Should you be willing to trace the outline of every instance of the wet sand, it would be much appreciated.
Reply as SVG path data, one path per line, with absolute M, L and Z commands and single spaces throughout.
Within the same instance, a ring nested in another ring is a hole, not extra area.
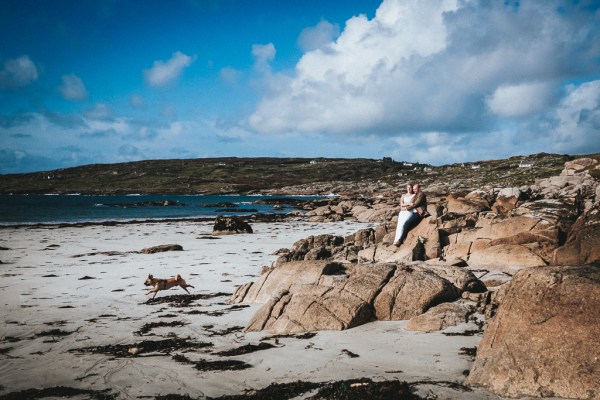
M 212 222 L 167 221 L 158 223 L 48 227 L 13 227 L 0 229 L 0 304 L 3 310 L 0 331 L 0 398 L 25 390 L 63 394 L 67 397 L 152 398 L 161 395 L 178 395 L 182 398 L 214 398 L 237 395 L 254 398 L 270 385 L 284 385 L 287 391 L 294 382 L 318 383 L 321 388 L 325 383 L 366 378 L 378 382 L 407 381 L 412 391 L 422 398 L 434 393 L 438 398 L 497 399 L 492 395 L 463 387 L 462 383 L 471 366 L 474 350 L 482 337 L 404 331 L 405 321 L 371 323 L 345 331 L 324 331 L 302 335 L 274 336 L 268 333 L 244 333 L 243 328 L 260 305 L 231 305 L 227 303 L 236 286 L 257 279 L 263 266 L 271 264 L 276 258 L 274 252 L 308 236 L 328 233 L 344 236 L 369 225 L 351 222 L 313 223 L 298 221 L 251 223 L 254 234 L 211 236 Z M 155 300 L 150 302 L 143 283 L 148 274 L 165 278 L 179 273 L 193 288 L 188 296 L 180 287 L 159 292 Z M 163 244 L 180 244 L 184 250 L 142 255 L 139 250 Z M 306 385 L 292 398 L 307 398 L 315 393 L 316 388 Z M 457 332 L 472 330 L 474 326 L 466 324 L 452 329 Z M 353 388 L 369 387 L 372 383 L 352 381 Z M 62 386 L 66 392 L 51 392 Z

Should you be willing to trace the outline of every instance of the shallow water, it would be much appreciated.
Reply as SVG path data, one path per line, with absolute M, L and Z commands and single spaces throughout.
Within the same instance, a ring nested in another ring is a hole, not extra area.
M 214 217 L 218 215 L 246 215 L 252 213 L 286 213 L 295 210 L 292 205 L 282 204 L 282 209 L 274 209 L 272 204 L 254 204 L 259 200 L 281 198 L 285 196 L 210 195 L 0 195 L 0 225 L 15 224 L 85 222 L 109 220 L 135 220 L 181 218 Z M 299 199 L 306 200 L 317 199 L 322 197 L 304 197 L 288 196 L 287 199 Z M 165 200 L 177 205 L 164 206 Z M 224 208 L 223 203 L 232 203 Z

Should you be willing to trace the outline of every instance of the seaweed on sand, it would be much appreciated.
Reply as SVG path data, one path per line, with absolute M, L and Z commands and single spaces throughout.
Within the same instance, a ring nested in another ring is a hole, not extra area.
M 156 304 L 160 304 L 169 303 L 169 305 L 174 306 L 182 307 L 189 306 L 193 302 L 197 300 L 204 300 L 213 298 L 218 297 L 231 297 L 232 293 L 227 293 L 217 292 L 219 293 L 201 294 L 187 294 L 173 295 L 158 297 L 153 299 L 149 299 L 144 303 L 151 305 Z
M 47 397 L 64 398 L 80 397 L 83 395 L 90 399 L 101 400 L 112 400 L 117 399 L 116 395 L 111 393 L 107 390 L 97 391 L 99 390 L 83 389 L 60 386 L 38 389 L 28 389 L 17 392 L 13 392 L 2 395 L 0 395 L 0 400 L 31 400 L 49 398 Z
M 217 371 L 236 370 L 240 370 L 247 369 L 253 366 L 243 361 L 235 360 L 214 360 L 216 361 L 205 360 L 193 361 L 181 354 L 177 354 L 172 357 L 175 361 L 183 363 L 194 365 L 194 368 L 201 371 Z
M 157 353 L 169 354 L 174 351 L 197 349 L 211 347 L 213 343 L 199 342 L 193 341 L 189 338 L 172 338 L 155 341 L 144 341 L 133 344 L 119 344 L 99 346 L 95 346 L 70 350 L 71 352 L 101 354 L 107 354 L 116 357 L 132 357 L 130 356 L 159 352 Z M 132 349 L 138 349 L 133 352 Z

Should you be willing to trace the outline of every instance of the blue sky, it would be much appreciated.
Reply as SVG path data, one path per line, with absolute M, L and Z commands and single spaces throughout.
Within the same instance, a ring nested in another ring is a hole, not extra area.
M 435 164 L 492 159 L 536 153 L 586 154 L 600 152 L 600 1 L 354 0 L 336 1 L 152 0 L 3 0 L 0 26 L 0 173 L 32 172 L 95 163 L 109 163 L 150 159 L 218 157 L 385 157 Z

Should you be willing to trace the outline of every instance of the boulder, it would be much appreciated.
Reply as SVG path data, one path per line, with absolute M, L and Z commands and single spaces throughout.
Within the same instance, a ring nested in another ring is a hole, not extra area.
M 343 252 L 345 239 L 341 236 L 329 235 L 322 235 L 312 236 L 297 241 L 292 247 L 289 252 L 279 257 L 277 261 L 277 265 L 287 262 L 293 261 L 312 260 L 325 260 L 330 259 L 337 253 Z
M 499 308 L 486 329 L 478 349 L 476 359 L 467 381 L 469 385 L 485 388 L 503 397 L 521 397 L 525 396 L 588 399 L 600 398 L 600 353 L 597 342 L 600 332 L 598 320 L 598 307 L 600 303 L 600 266 L 531 268 L 519 271 L 508 285 L 503 286 Z
M 379 265 L 359 265 L 351 270 L 347 279 L 332 286 L 319 285 L 313 286 L 304 286 L 293 292 L 281 291 L 262 307 L 257 312 L 246 327 L 246 331 L 258 331 L 265 330 L 275 333 L 284 334 L 323 330 L 339 330 L 348 329 L 365 323 L 373 319 L 373 308 L 371 304 L 374 298 L 396 269 L 393 265 L 377 264 Z
M 421 315 L 411 318 L 405 328 L 407 331 L 431 332 L 444 330 L 446 328 L 455 326 L 459 324 L 468 322 L 468 316 L 474 312 L 473 307 L 460 303 L 443 303 L 429 309 L 428 311 Z
M 245 221 L 239 218 L 235 217 L 218 216 L 215 220 L 213 231 L 213 235 L 237 234 L 240 233 L 253 233 L 251 226 Z
M 428 263 L 426 264 L 419 264 L 419 267 L 429 271 L 451 282 L 456 288 L 461 293 L 465 291 L 476 293 L 486 292 L 487 288 L 470 270 L 462 268 L 458 266 L 432 263 Z
M 478 198 L 473 195 L 468 199 L 464 196 L 468 196 L 460 193 L 456 193 L 454 194 L 450 194 L 447 198 L 447 202 L 446 207 L 448 213 L 467 214 L 474 213 L 478 213 L 489 209 L 489 205 L 486 198 Z
M 568 175 L 570 169 L 576 172 L 580 172 L 593 165 L 597 163 L 596 159 L 588 158 L 582 158 L 571 161 L 565 162 L 564 169 L 561 173 L 561 175 Z
M 432 217 L 428 217 L 421 220 L 419 224 L 408 232 L 404 244 L 399 247 L 389 246 L 393 252 L 379 252 L 380 257 L 376 257 L 376 261 L 381 262 L 408 262 L 413 261 L 413 250 L 418 243 L 424 239 L 425 260 L 439 258 L 441 251 L 440 235 L 436 224 L 436 220 Z M 395 232 L 395 226 L 382 241 L 392 243 Z
M 333 286 L 334 279 L 328 279 L 327 277 L 345 277 L 346 270 L 341 264 L 328 261 L 316 261 L 305 261 L 284 263 L 274 268 L 270 268 L 265 270 L 257 282 L 240 286 L 237 289 L 230 300 L 231 304 L 243 303 L 265 303 L 272 297 L 282 292 L 293 293 L 305 287 L 320 286 L 318 285 L 328 286 Z
M 441 303 L 456 300 L 460 294 L 457 288 L 447 280 L 426 269 L 415 266 L 409 266 L 399 265 L 393 276 L 383 288 L 374 303 L 375 313 L 378 320 L 402 320 L 412 318 L 425 312 L 431 307 Z
M 596 205 L 590 210 L 581 215 L 572 227 L 565 244 L 554 251 L 552 262 L 553 265 L 582 265 L 592 263 L 600 260 L 600 206 Z
M 523 268 L 532 267 L 543 266 L 547 265 L 543 259 L 525 246 L 520 245 L 502 244 L 491 247 L 483 244 L 481 249 L 470 254 L 467 261 L 470 267 L 484 267 L 491 270 L 502 272 L 513 273 Z
M 505 188 L 500 190 L 494 203 L 491 208 L 492 211 L 501 214 L 505 214 L 512 210 L 516 208 L 519 200 L 521 196 L 521 192 L 519 188 L 514 187 L 512 188 Z

